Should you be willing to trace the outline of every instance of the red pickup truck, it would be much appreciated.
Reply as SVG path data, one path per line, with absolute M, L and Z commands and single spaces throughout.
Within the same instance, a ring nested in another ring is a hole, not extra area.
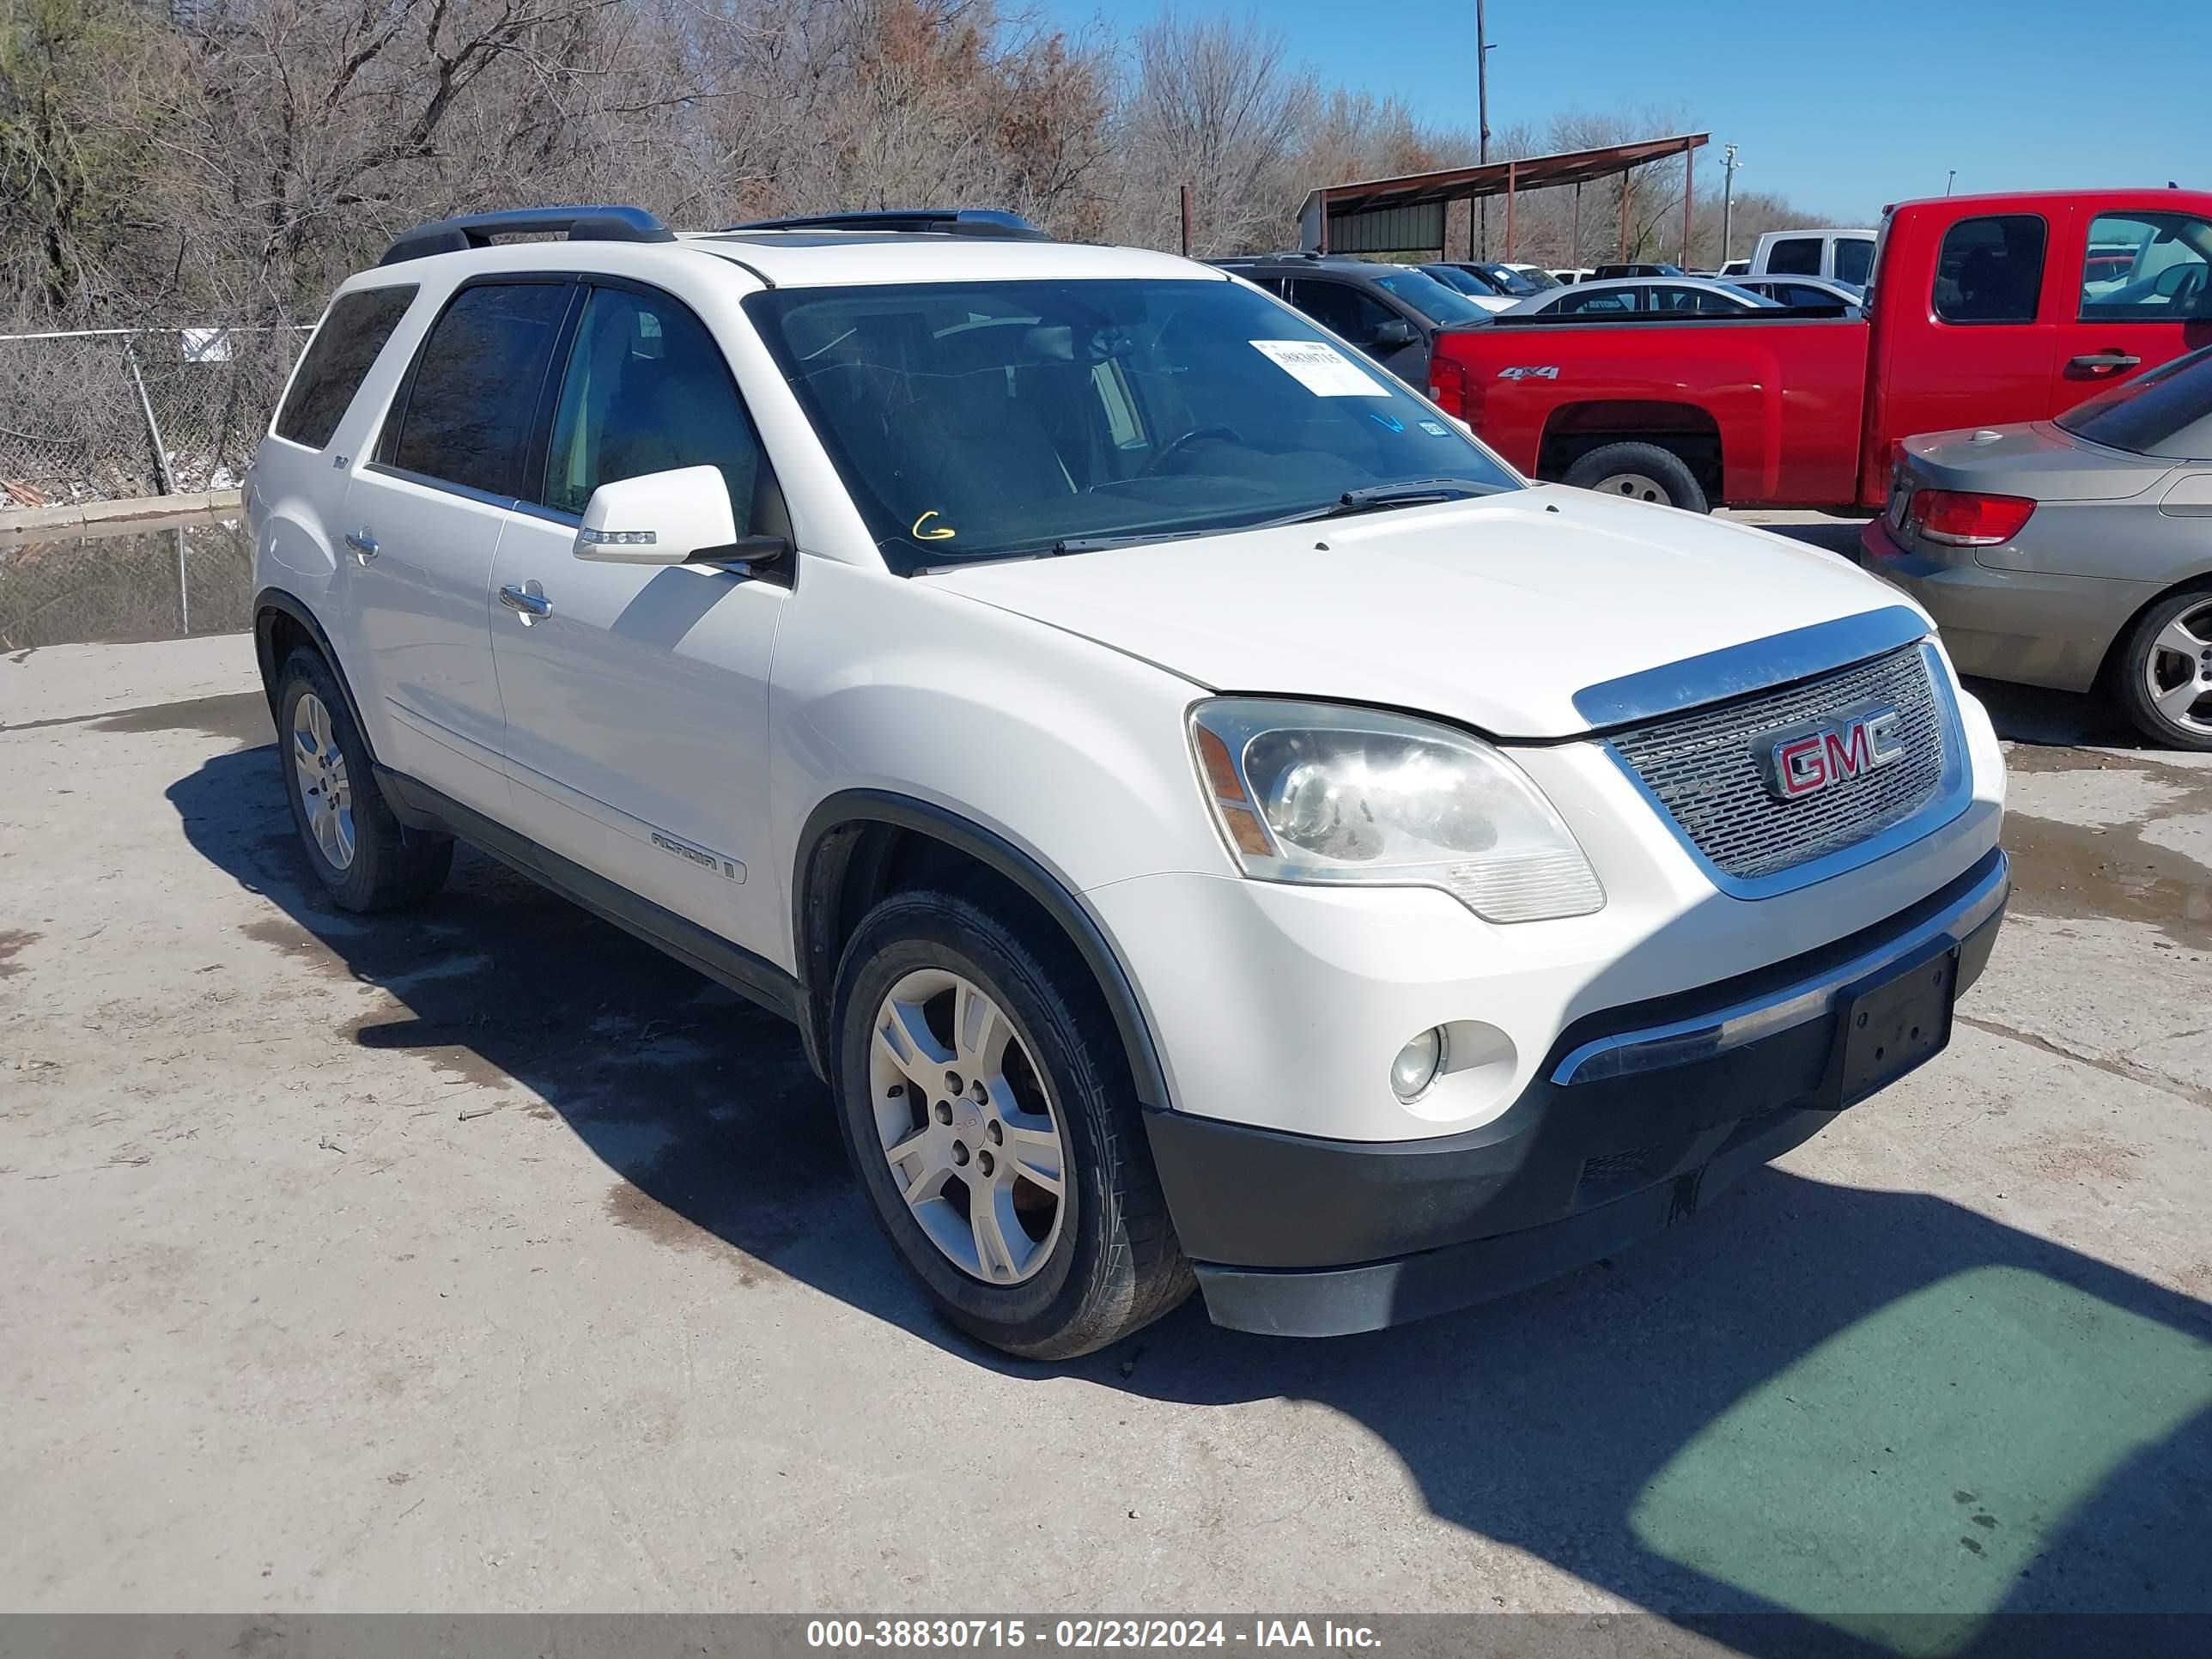
M 1865 313 L 1848 310 L 1520 319 L 1438 337 L 1430 373 L 1431 395 L 1524 473 L 1704 510 L 1717 505 L 1878 507 L 1901 440 L 1921 432 L 2046 418 L 2115 381 L 2212 342 L 2212 194 L 2171 189 L 2023 193 L 1917 201 L 1886 210 Z

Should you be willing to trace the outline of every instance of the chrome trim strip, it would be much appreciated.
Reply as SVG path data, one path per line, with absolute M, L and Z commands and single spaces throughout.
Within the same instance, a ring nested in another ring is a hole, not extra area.
M 1561 1085 L 1587 1083 L 1656 1070 L 1709 1058 L 1829 1014 L 1844 988 L 1943 937 L 1960 941 L 2002 912 L 2009 890 L 2008 860 L 2000 852 L 1996 868 L 1954 904 L 1906 932 L 1814 978 L 1754 1001 L 1741 1002 L 1711 1014 L 1594 1040 L 1571 1051 L 1553 1071 L 1552 1080 Z
M 1602 744 L 1604 752 L 1644 799 L 1671 836 L 1717 890 L 1734 898 L 1755 900 L 1796 890 L 1881 859 L 1938 830 L 1964 812 L 1972 802 L 1972 763 L 1952 677 L 1932 643 L 1923 642 L 1920 651 L 1942 726 L 1945 746 L 1945 768 L 1927 802 L 1905 817 L 1863 840 L 1765 876 L 1745 879 L 1729 874 L 1711 860 L 1626 756 L 1610 742 Z
M 1782 685 L 1863 660 L 1927 636 L 1929 626 L 1917 612 L 1904 605 L 1893 606 L 1741 643 L 1582 689 L 1571 699 L 1578 714 L 1595 728 L 1635 723 Z

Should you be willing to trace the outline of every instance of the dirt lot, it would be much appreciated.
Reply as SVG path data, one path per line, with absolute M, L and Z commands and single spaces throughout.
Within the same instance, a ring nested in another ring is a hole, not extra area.
M 0 672 L 0 1607 L 16 1609 L 1528 1609 L 1779 1610 L 1775 1644 L 1808 1620 L 1890 1651 L 1876 1609 L 1950 1613 L 1954 1647 L 1992 1610 L 2212 1607 L 2212 764 L 2141 752 L 2075 701 L 1991 691 L 2014 763 L 2014 915 L 1948 1054 L 1681 1229 L 1540 1291 L 1424 1326 L 1316 1346 L 1216 1333 L 1194 1305 L 1121 1348 L 1063 1369 L 1018 1366 L 980 1352 L 935 1322 L 892 1264 L 848 1182 L 826 1105 L 786 1028 L 475 855 L 425 910 L 368 922 L 325 907 L 293 847 L 246 642 L 232 637 L 23 651 Z

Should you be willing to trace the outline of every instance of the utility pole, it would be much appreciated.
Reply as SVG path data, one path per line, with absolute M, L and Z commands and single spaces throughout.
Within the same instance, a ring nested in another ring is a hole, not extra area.
M 1487 116 L 1487 52 L 1491 49 L 1486 40 L 1486 18 L 1485 0 L 1475 0 L 1478 45 L 1478 89 L 1479 163 L 1486 167 L 1491 133 Z M 1479 258 L 1487 260 L 1486 195 L 1478 199 L 1480 246 Z
M 1723 250 L 1720 265 L 1723 270 L 1732 258 L 1733 177 L 1740 165 L 1737 145 L 1731 143 L 1724 146 L 1723 157 L 1724 180 L 1723 220 Z

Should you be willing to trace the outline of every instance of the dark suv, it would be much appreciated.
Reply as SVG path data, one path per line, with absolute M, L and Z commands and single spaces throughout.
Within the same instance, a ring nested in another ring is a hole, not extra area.
M 1409 386 L 1425 392 L 1433 342 L 1440 331 L 1488 325 L 1491 315 L 1470 299 L 1415 267 L 1328 255 L 1290 253 L 1239 257 L 1210 262 L 1266 288 L 1367 355 Z

